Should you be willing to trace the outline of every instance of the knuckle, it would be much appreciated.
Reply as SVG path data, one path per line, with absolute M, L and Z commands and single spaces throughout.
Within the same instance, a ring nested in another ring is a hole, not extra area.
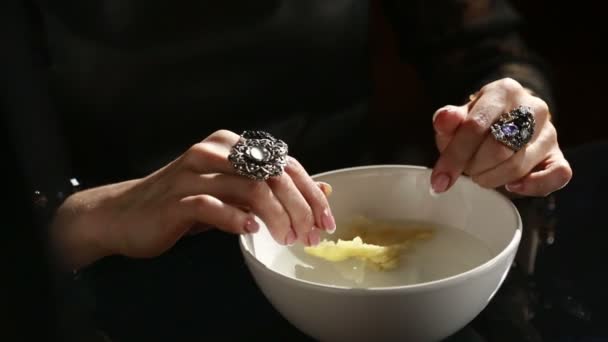
M 482 93 L 484 92 L 491 91 L 497 88 L 498 86 L 498 82 L 500 81 L 494 81 L 486 84 L 480 89 Z
M 573 176 L 573 172 L 571 168 L 568 164 L 564 163 L 565 164 L 562 164 L 558 167 L 557 168 L 555 172 L 556 173 L 556 177 L 560 186 L 565 186 L 571 180 Z
M 557 135 L 557 131 L 554 126 L 550 122 L 540 127 L 537 126 L 534 136 L 537 136 L 537 140 L 539 145 L 543 147 L 547 152 L 554 149 L 559 149 L 558 139 Z
M 290 173 L 300 173 L 303 168 L 303 167 L 299 161 L 295 158 L 291 156 L 287 156 L 287 165 L 285 166 L 285 170 Z
M 194 197 L 193 201 L 195 206 L 200 209 L 203 209 L 209 206 L 210 206 L 212 201 L 210 196 L 202 195 L 200 196 L 198 196 Z
M 201 142 L 191 146 L 187 151 L 185 156 L 187 160 L 191 161 L 192 159 L 205 158 L 209 157 L 212 153 L 212 149 L 207 142 Z
M 555 127 L 551 124 L 545 126 L 547 126 L 547 132 L 550 142 L 554 144 L 557 144 L 557 131 Z
M 295 166 L 301 166 L 300 162 L 294 157 L 292 156 L 288 156 L 287 159 L 289 164 L 293 164 Z
M 225 162 L 227 158 L 221 148 L 218 148 L 217 144 L 211 141 L 203 141 L 192 146 L 186 153 L 184 157 L 186 164 L 187 165 L 193 168 L 197 168 L 203 162 L 207 165 L 219 165 Z
M 533 107 L 536 114 L 546 116 L 549 112 L 549 107 L 546 101 L 543 100 L 539 98 L 535 98 L 537 99 L 536 102 Z
M 475 115 L 470 118 L 463 123 L 464 128 L 477 135 L 481 135 L 486 133 L 489 128 L 491 123 L 488 115 L 486 111 L 482 111 Z
M 297 216 L 293 217 L 291 221 L 292 226 L 296 232 L 299 238 L 306 237 L 307 235 L 312 229 L 315 223 L 314 218 L 310 210 L 305 210 Z
M 184 154 L 181 159 L 183 165 L 187 168 L 196 168 L 200 164 L 201 160 L 206 160 L 210 158 L 213 154 L 213 152 L 211 148 L 208 144 L 204 142 L 200 142 L 191 146 Z
M 301 225 L 302 224 L 306 230 L 311 229 L 314 224 L 314 216 L 311 209 L 310 208 L 306 208 L 308 209 L 304 210 L 303 214 L 299 221 Z
M 287 189 L 289 186 L 291 181 L 290 180 L 289 176 L 285 174 L 282 174 L 282 175 L 270 178 L 266 181 L 269 186 L 274 189 Z
M 541 122 L 545 123 L 545 119 L 549 118 L 551 114 L 550 113 L 548 104 L 543 100 L 537 97 L 533 97 L 525 101 L 524 105 L 525 105 L 531 108 L 533 116 L 536 121 L 537 125 Z
M 512 78 L 508 77 L 507 77 L 498 81 L 498 85 L 505 91 L 510 94 L 517 93 L 521 92 L 523 89 L 522 85 L 519 82 Z
M 311 206 L 315 211 L 318 210 L 322 210 L 328 206 L 329 206 L 328 198 L 324 191 L 315 183 L 313 191 L 311 193 Z M 331 194 L 331 192 L 333 190 L 329 190 Z
M 247 182 L 244 190 L 250 202 L 252 201 L 252 203 L 259 201 L 254 201 L 264 197 L 268 195 L 268 186 L 263 182 L 251 180 Z
M 234 133 L 228 130 L 222 129 L 221 129 L 214 132 L 207 137 L 204 141 L 219 143 L 223 143 L 227 141 L 228 140 L 230 136 L 234 135 Z

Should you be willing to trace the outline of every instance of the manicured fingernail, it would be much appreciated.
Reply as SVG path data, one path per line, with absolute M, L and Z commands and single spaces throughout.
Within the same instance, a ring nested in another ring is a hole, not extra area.
M 319 182 L 317 183 L 320 189 L 322 190 L 326 197 L 328 197 L 332 194 L 333 190 L 333 189 L 330 184 L 323 182 Z
M 434 114 L 432 118 L 432 122 L 434 123 L 436 119 L 439 114 L 447 111 L 446 107 L 441 109 L 437 110 Z
M 516 182 L 509 184 L 505 185 L 505 189 L 510 192 L 518 191 L 522 190 L 523 186 L 523 183 L 521 182 Z
M 295 242 L 297 238 L 297 237 L 294 231 L 292 229 L 287 235 L 285 239 L 285 244 L 289 246 L 292 246 Z
M 435 191 L 432 186 L 429 188 L 429 192 L 431 196 L 431 197 L 436 198 L 439 196 L 439 193 L 435 192 Z
M 259 224 L 254 220 L 256 219 L 249 219 L 246 221 L 245 228 L 246 232 L 251 233 L 255 233 L 259 231 Z
M 323 227 L 328 233 L 332 234 L 336 229 L 336 225 L 335 220 L 329 208 L 327 208 L 323 211 L 322 216 L 322 223 Z
M 450 176 L 444 173 L 442 173 L 435 176 L 432 182 L 432 190 L 436 193 L 441 193 L 446 191 L 450 183 Z

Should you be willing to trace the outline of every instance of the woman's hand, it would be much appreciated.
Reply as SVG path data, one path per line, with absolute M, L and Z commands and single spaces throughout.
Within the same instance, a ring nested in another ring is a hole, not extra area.
M 73 268 L 81 267 L 107 255 L 117 254 L 133 257 L 155 257 L 171 247 L 184 235 L 200 226 L 213 226 L 230 233 L 240 234 L 257 232 L 259 228 L 255 215 L 264 221 L 277 243 L 289 245 L 299 241 L 307 245 L 318 244 L 320 237 L 320 229 L 333 232 L 335 224 L 326 196 L 331 190 L 328 184 L 314 182 L 297 160 L 289 157 L 283 175 L 263 181 L 256 181 L 237 175 L 228 158 L 231 148 L 239 141 L 239 135 L 223 130 L 214 133 L 201 142 L 194 145 L 179 158 L 147 177 L 79 192 L 71 196 L 58 211 L 53 232 L 56 248 Z
M 438 193 L 446 191 L 452 186 L 460 174 L 464 173 L 472 177 L 473 181 L 486 188 L 495 188 L 503 186 L 512 193 L 531 196 L 545 196 L 565 186 L 572 177 L 572 171 L 558 144 L 556 130 L 550 119 L 550 114 L 547 104 L 539 98 L 534 96 L 517 82 L 508 78 L 493 82 L 485 86 L 477 93 L 471 97 L 470 102 L 462 106 L 445 106 L 436 112 L 433 119 L 433 124 L 436 135 L 436 144 L 441 154 L 432 172 L 431 181 L 433 190 Z M 516 152 L 496 140 L 490 132 L 490 126 L 503 114 L 521 105 L 532 108 L 536 123 L 535 133 L 528 144 Z

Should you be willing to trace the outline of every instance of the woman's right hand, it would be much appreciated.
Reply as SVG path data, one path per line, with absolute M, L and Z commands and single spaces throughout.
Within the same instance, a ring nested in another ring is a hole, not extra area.
M 166 251 L 196 226 L 213 226 L 230 233 L 240 234 L 257 232 L 259 228 L 254 216 L 259 217 L 267 226 L 274 239 L 279 243 L 289 245 L 299 241 L 306 245 L 316 245 L 320 239 L 320 230 L 335 231 L 335 222 L 326 197 L 331 191 L 330 185 L 315 182 L 297 160 L 290 157 L 282 175 L 263 181 L 256 181 L 237 174 L 228 159 L 231 149 L 240 139 L 238 134 L 221 129 L 193 146 L 177 159 L 147 177 L 83 191 L 70 196 L 58 211 L 54 224 L 52 234 L 56 250 L 70 267 L 79 268 L 107 255 L 119 254 L 131 257 L 155 257 Z

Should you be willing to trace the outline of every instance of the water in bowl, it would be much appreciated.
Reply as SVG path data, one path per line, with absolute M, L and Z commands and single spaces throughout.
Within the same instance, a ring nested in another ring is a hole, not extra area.
M 399 265 L 395 269 L 384 271 L 375 270 L 368 266 L 362 261 L 353 259 L 337 262 L 331 262 L 307 254 L 301 244 L 297 244 L 291 247 L 283 249 L 277 256 L 272 266 L 273 269 L 285 275 L 302 280 L 328 285 L 362 288 L 384 287 L 409 285 L 428 282 L 456 275 L 472 269 L 484 263 L 495 256 L 494 252 L 481 240 L 461 229 L 439 225 L 432 225 L 434 232 L 432 237 L 427 240 L 414 241 L 400 257 Z M 399 229 L 419 228 L 422 224 L 413 222 L 399 224 Z

